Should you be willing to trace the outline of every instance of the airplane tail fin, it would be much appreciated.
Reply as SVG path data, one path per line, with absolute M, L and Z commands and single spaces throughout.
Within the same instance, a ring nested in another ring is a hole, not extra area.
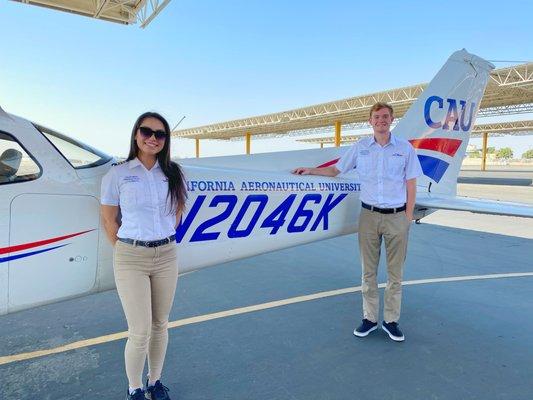
M 491 71 L 494 67 L 491 63 L 462 49 L 452 54 L 448 60 L 393 130 L 394 134 L 409 140 L 416 150 L 425 176 L 417 180 L 417 185 L 426 188 L 428 192 L 450 195 L 456 195 L 457 179 L 479 108 L 480 103 Z

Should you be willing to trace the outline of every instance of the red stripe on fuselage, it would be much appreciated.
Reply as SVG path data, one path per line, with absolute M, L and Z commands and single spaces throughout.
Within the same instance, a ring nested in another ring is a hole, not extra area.
M 23 244 L 4 248 L 0 248 L 0 254 L 4 254 L 33 248 L 52 243 L 84 234 L 96 230 L 94 229 L 81 232 L 63 236 L 53 238 L 40 241 Z
M 463 141 L 457 139 L 437 138 L 427 138 L 425 139 L 413 139 L 408 141 L 414 146 L 412 147 L 419 149 L 430 150 L 440 152 L 452 157 L 454 156 Z
M 336 164 L 340 158 L 332 160 L 320 165 L 317 167 L 315 168 L 323 168 Z

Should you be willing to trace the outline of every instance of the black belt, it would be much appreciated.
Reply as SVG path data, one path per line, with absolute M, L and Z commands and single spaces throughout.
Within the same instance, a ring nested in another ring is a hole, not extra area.
M 406 205 L 401 206 L 397 208 L 381 208 L 367 204 L 363 202 L 362 203 L 362 207 L 371 211 L 373 211 L 384 214 L 391 214 L 400 212 L 406 210 Z
M 172 235 L 168 237 L 163 239 L 152 241 L 145 241 L 137 240 L 126 238 L 118 238 L 118 240 L 124 243 L 131 244 L 135 246 L 151 247 L 157 247 L 168 244 L 174 241 L 175 241 L 175 235 Z

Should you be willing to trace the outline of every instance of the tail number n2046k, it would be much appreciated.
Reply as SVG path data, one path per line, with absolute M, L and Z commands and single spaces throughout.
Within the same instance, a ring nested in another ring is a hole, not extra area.
M 233 215 L 235 216 L 227 232 L 227 238 L 243 238 L 249 236 L 256 227 L 270 230 L 269 235 L 274 235 L 285 227 L 287 220 L 286 233 L 298 233 L 306 231 L 310 225 L 310 231 L 323 230 L 328 230 L 329 224 L 328 215 L 346 197 L 348 193 L 332 194 L 323 195 L 318 193 L 309 193 L 302 196 L 299 205 L 295 208 L 291 207 L 296 203 L 297 194 L 291 194 L 287 197 L 271 212 L 264 217 L 264 211 L 269 201 L 269 196 L 265 194 L 251 194 L 246 196 L 238 208 L 239 197 L 232 194 L 214 196 L 208 206 L 205 202 L 207 195 L 198 195 L 187 215 L 181 222 L 176 231 L 176 241 L 180 243 L 193 223 L 195 219 L 200 218 L 202 207 L 214 208 L 222 206 L 222 212 L 200 223 L 191 236 L 190 242 L 217 240 L 222 232 L 215 227 Z M 322 206 L 316 217 L 314 210 L 308 208 L 308 204 L 322 204 Z M 241 226 L 244 217 L 251 214 L 251 218 L 247 218 L 246 226 Z M 293 214 L 289 215 L 291 208 L 295 210 Z M 234 213 L 237 208 L 239 212 Z

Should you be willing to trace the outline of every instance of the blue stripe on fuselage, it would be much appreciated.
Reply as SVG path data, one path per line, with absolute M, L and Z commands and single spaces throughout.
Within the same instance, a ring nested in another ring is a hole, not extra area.
M 0 258 L 0 263 L 27 257 L 38 254 L 50 251 L 59 248 L 63 247 L 68 245 L 69 244 L 65 244 L 63 245 L 57 246 L 50 248 L 31 252 L 17 255 Z

